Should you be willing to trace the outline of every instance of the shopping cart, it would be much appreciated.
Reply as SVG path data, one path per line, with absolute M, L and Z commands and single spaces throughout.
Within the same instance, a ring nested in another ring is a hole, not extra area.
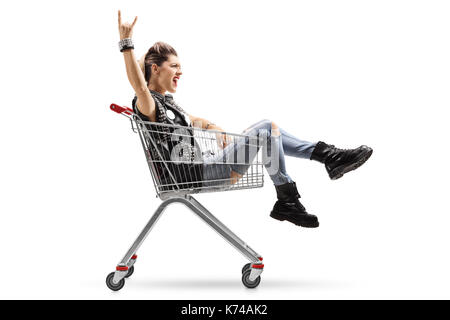
M 157 196 L 163 201 L 154 213 L 147 224 L 117 266 L 116 271 L 109 274 L 106 279 L 107 286 L 114 291 L 122 289 L 125 283 L 125 279 L 132 275 L 137 257 L 136 253 L 166 208 L 173 203 L 181 203 L 190 209 L 246 257 L 250 261 L 242 269 L 242 282 L 248 288 L 255 288 L 259 285 L 264 266 L 262 262 L 263 258 L 238 237 L 192 196 L 192 194 L 248 189 L 262 187 L 264 183 L 263 165 L 261 147 L 262 141 L 257 137 L 207 130 L 190 126 L 186 127 L 143 121 L 129 108 L 111 104 L 110 109 L 130 119 L 132 130 L 139 135 L 150 170 Z M 243 174 L 232 174 L 239 171 Z

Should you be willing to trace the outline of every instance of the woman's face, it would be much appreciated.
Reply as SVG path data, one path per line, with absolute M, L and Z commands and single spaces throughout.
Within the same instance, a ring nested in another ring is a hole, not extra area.
M 178 82 L 182 73 L 180 63 L 178 57 L 174 55 L 170 55 L 167 61 L 163 62 L 162 65 L 156 68 L 154 73 L 152 69 L 152 78 L 154 74 L 159 87 L 163 90 L 167 91 L 171 93 L 175 93 L 177 88 Z

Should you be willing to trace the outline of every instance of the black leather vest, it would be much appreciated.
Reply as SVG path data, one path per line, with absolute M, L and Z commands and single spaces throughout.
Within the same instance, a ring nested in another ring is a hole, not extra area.
M 150 155 L 157 173 L 159 181 L 162 191 L 177 189 L 175 183 L 182 189 L 201 186 L 203 171 L 201 151 L 194 137 L 193 131 L 185 128 L 181 129 L 175 128 L 168 126 L 161 126 L 146 124 L 149 133 L 156 146 L 152 143 L 148 143 Z M 156 122 L 171 125 L 176 125 L 186 127 L 190 127 L 191 125 L 188 114 L 176 104 L 170 94 L 163 95 L 150 89 L 150 91 L 155 102 L 156 112 Z M 144 121 L 150 121 L 150 119 L 139 111 L 136 106 L 137 97 L 135 96 L 132 103 L 134 112 Z

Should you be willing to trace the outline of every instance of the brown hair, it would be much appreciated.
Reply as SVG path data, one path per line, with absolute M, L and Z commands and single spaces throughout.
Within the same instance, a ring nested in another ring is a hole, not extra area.
M 173 47 L 166 43 L 162 42 L 156 42 L 147 52 L 143 58 L 139 62 L 147 83 L 149 82 L 151 75 L 151 68 L 152 64 L 155 64 L 160 67 L 163 62 L 167 61 L 169 56 L 172 55 L 178 56 L 176 51 Z

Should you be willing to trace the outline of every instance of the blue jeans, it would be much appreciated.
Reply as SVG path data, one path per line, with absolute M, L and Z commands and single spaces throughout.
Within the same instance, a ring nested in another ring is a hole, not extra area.
M 272 122 L 269 120 L 263 120 L 242 131 L 244 136 L 235 139 L 234 143 L 227 145 L 219 154 L 209 157 L 204 158 L 203 171 L 203 179 L 206 186 L 230 184 L 231 171 L 244 175 L 261 147 L 265 166 L 274 185 L 281 185 L 292 181 L 286 170 L 284 155 L 300 158 L 310 159 L 312 153 L 316 144 L 301 140 L 290 134 L 277 126 L 279 131 L 279 136 L 275 129 L 272 135 Z

